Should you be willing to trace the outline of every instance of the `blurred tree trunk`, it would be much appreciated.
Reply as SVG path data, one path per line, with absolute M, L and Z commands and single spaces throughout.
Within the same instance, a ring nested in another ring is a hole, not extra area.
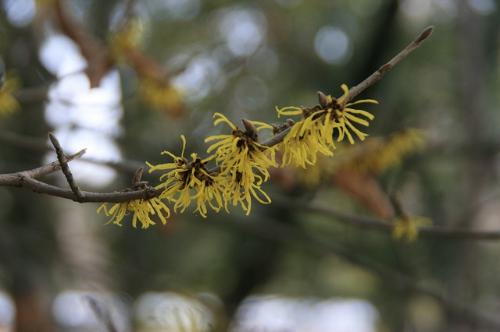
M 15 305 L 15 330 L 23 332 L 38 332 L 53 331 L 50 301 L 49 278 L 53 261 L 58 254 L 54 239 L 54 228 L 49 217 L 51 211 L 44 199 L 27 191 L 12 191 L 9 195 L 11 202 L 6 204 L 0 231 L 3 235 L 3 247 L 7 250 L 0 266 L 5 269 L 6 289 L 12 297 Z M 10 25 L 4 12 L 0 11 L 0 28 L 6 35 L 8 47 L 3 50 L 7 73 L 14 71 L 22 83 L 23 87 L 38 87 L 44 84 L 50 77 L 38 60 L 38 44 L 30 28 L 17 28 Z M 21 103 L 21 109 L 14 116 L 3 119 L 0 128 L 29 136 L 45 135 L 48 131 L 43 115 L 43 103 Z M 11 146 L 0 146 L 2 159 L 5 163 L 3 171 L 18 171 L 39 166 L 45 151 L 25 152 Z
M 26 285 L 20 285 L 22 289 L 20 292 L 12 294 L 16 310 L 15 321 L 15 331 L 20 332 L 47 332 L 54 331 L 51 318 L 51 307 L 47 298 L 40 291 L 33 287 L 29 287 Z
M 229 320 L 233 320 L 235 314 L 242 302 L 270 280 L 274 274 L 276 264 L 279 260 L 280 251 L 283 250 L 279 243 L 256 237 L 249 237 L 246 232 L 240 232 L 234 242 L 232 250 L 232 262 L 229 264 L 237 270 L 237 280 L 232 290 L 222 298 L 226 306 L 226 313 Z M 293 209 L 287 209 L 277 206 L 267 208 L 268 215 L 265 219 L 271 218 L 288 224 L 293 228 Z M 256 220 L 248 220 L 247 222 L 256 222 Z
M 370 37 L 366 38 L 367 44 L 363 53 L 363 59 L 352 78 L 352 82 L 360 82 L 372 73 L 379 68 L 379 66 L 387 61 L 386 55 L 392 44 L 394 44 L 394 36 L 396 31 L 397 15 L 399 7 L 399 0 L 389 0 L 382 5 L 375 16 L 377 22 L 371 30 Z
M 458 50 L 458 98 L 465 131 L 465 142 L 478 146 L 486 143 L 491 137 L 488 124 L 489 122 L 486 102 L 488 94 L 487 89 L 488 76 L 489 72 L 488 65 L 489 61 L 486 52 L 487 46 L 489 42 L 486 38 L 486 21 L 485 17 L 471 10 L 467 2 L 461 1 L 459 5 L 459 12 L 457 32 Z M 471 226 L 475 221 L 475 216 L 477 212 L 473 207 L 475 202 L 484 192 L 492 177 L 494 156 L 489 153 L 485 153 L 476 158 L 470 158 L 467 163 L 465 172 L 466 176 L 464 186 L 464 210 L 458 226 Z

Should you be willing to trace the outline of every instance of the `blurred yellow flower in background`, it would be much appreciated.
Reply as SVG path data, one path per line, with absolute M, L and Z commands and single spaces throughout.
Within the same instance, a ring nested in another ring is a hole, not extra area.
M 394 220 L 394 225 L 392 234 L 393 238 L 402 240 L 404 239 L 409 242 L 415 241 L 418 237 L 418 228 L 424 226 L 428 226 L 432 225 L 432 221 L 430 219 L 423 217 L 412 217 L 402 216 Z
M 167 80 L 159 79 L 148 77 L 140 77 L 139 87 L 140 95 L 145 102 L 157 109 L 168 113 L 174 115 L 180 114 L 183 106 L 183 94 Z
M 19 80 L 8 75 L 4 82 L 0 87 L 0 117 L 5 116 L 14 112 L 20 109 L 20 104 L 13 95 L 13 92 L 17 90 L 19 86 Z

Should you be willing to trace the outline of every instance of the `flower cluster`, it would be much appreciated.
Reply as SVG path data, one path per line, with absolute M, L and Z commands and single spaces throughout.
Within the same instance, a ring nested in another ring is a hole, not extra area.
M 195 212 L 199 212 L 201 216 L 205 217 L 208 211 L 207 205 L 213 210 L 217 212 L 223 207 L 223 193 L 221 184 L 215 178 L 206 168 L 206 165 L 213 157 L 202 159 L 195 153 L 191 153 L 191 161 L 184 157 L 186 145 L 185 135 L 181 135 L 182 149 L 181 156 L 177 156 L 168 151 L 164 151 L 161 153 L 171 157 L 173 162 L 164 164 L 154 165 L 147 163 L 150 168 L 148 172 L 161 171 L 167 171 L 160 176 L 161 184 L 156 187 L 159 189 L 164 189 L 160 197 L 174 203 L 174 212 L 184 212 L 191 204 L 193 200 L 197 203 Z
M 367 126 L 374 116 L 369 112 L 353 108 L 354 105 L 365 103 L 378 103 L 374 100 L 368 99 L 350 102 L 348 86 L 342 85 L 343 94 L 339 99 L 319 93 L 319 104 L 311 108 L 291 107 L 277 108 L 278 116 L 303 116 L 297 123 L 290 120 L 283 126 L 275 127 L 263 122 L 244 120 L 241 128 L 237 126 L 221 113 L 214 113 L 214 125 L 225 124 L 231 133 L 209 136 L 204 141 L 209 144 L 206 158 L 199 157 L 197 153 L 192 153 L 186 158 L 186 138 L 181 135 L 182 147 L 180 156 L 167 151 L 161 153 L 171 158 L 170 162 L 155 165 L 148 163 L 150 173 L 159 171 L 164 173 L 160 177 L 161 182 L 155 189 L 162 191 L 156 199 L 147 201 L 140 200 L 115 205 L 108 211 L 105 206 L 101 207 L 107 215 L 112 217 L 112 222 L 119 224 L 128 211 L 134 211 L 134 226 L 137 219 L 147 228 L 151 223 L 149 217 L 143 214 L 160 214 L 157 203 L 162 202 L 173 204 L 174 212 L 184 212 L 194 204 L 194 212 L 206 217 L 209 211 L 219 212 L 223 209 L 228 213 L 230 207 L 240 206 L 247 215 L 251 212 L 253 200 L 263 204 L 271 204 L 271 199 L 261 186 L 270 179 L 270 168 L 291 165 L 305 168 L 318 162 L 318 155 L 333 156 L 337 143 L 346 139 L 353 145 L 355 136 L 362 142 L 368 134 L 361 131 L 357 126 Z M 267 142 L 260 142 L 259 136 L 263 130 L 273 131 L 276 135 Z M 210 162 L 213 166 L 208 168 Z
M 281 166 L 293 165 L 293 166 L 305 168 L 308 166 L 316 164 L 318 152 L 326 156 L 333 156 L 333 150 L 336 148 L 333 140 L 333 132 L 327 133 L 330 128 L 328 124 L 331 118 L 324 114 L 323 110 L 317 108 L 313 109 L 304 109 L 296 107 L 286 107 L 277 110 L 279 116 L 284 115 L 297 115 L 302 114 L 304 119 L 292 125 L 288 134 L 285 136 L 281 145 L 282 153 L 282 159 Z
M 360 100 L 349 103 L 349 89 L 344 83 L 341 87 L 344 93 L 341 97 L 337 99 L 329 95 L 325 95 L 319 91 L 319 105 L 312 108 L 292 107 L 276 108 L 278 116 L 286 115 L 289 116 L 302 115 L 302 119 L 293 125 L 281 144 L 281 148 L 283 152 L 282 162 L 282 166 L 290 165 L 305 168 L 316 163 L 318 154 L 326 156 L 333 156 L 335 148 L 335 141 L 340 142 L 347 138 L 351 144 L 355 144 L 354 135 L 363 142 L 368 135 L 356 127 L 356 125 L 365 126 L 369 126 L 369 120 L 373 120 L 374 116 L 370 113 L 363 110 L 353 108 L 352 106 L 364 103 L 370 103 L 377 104 L 377 100 L 369 99 Z
M 261 185 L 270 178 L 268 168 L 276 166 L 275 155 L 276 147 L 268 147 L 258 143 L 258 131 L 265 129 L 272 129 L 272 126 L 261 122 L 243 120 L 246 130 L 241 130 L 230 121 L 223 115 L 219 113 L 214 113 L 214 125 L 221 123 L 226 123 L 233 132 L 228 135 L 217 135 L 206 138 L 205 142 L 217 141 L 207 149 L 208 153 L 214 152 L 217 165 L 220 169 L 218 178 L 222 180 L 222 184 L 224 191 L 225 207 L 229 202 L 234 206 L 240 204 L 247 215 L 250 214 L 252 198 L 263 204 L 269 204 L 271 201 L 270 197 L 262 190 Z
M 97 211 L 98 213 L 103 211 L 106 216 L 111 217 L 108 223 L 112 223 L 121 226 L 122 221 L 126 215 L 133 212 L 132 226 L 137 229 L 137 221 L 139 221 L 142 229 L 146 229 L 155 224 L 155 223 L 150 216 L 155 216 L 165 225 L 170 214 L 170 209 L 158 198 L 152 198 L 147 200 L 144 199 L 134 200 L 127 202 L 113 204 L 109 210 L 106 203 L 102 204 Z

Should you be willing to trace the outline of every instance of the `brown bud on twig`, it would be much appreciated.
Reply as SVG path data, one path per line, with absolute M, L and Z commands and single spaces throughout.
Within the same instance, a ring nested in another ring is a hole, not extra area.
M 415 42 L 418 43 L 419 43 L 426 39 L 432 34 L 434 27 L 435 26 L 429 26 L 416 38 Z
M 135 171 L 132 181 L 132 185 L 135 186 L 140 182 L 141 182 L 143 174 L 144 169 L 142 166 Z
M 256 128 L 255 127 L 251 121 L 244 119 L 242 119 L 242 122 L 244 126 L 246 131 L 246 135 L 256 141 L 258 137 Z
M 328 105 L 328 99 L 326 95 L 323 92 L 319 91 L 317 92 L 318 96 L 319 103 L 322 108 L 326 108 Z
M 142 181 L 143 171 L 144 173 L 144 169 L 145 168 L 141 167 L 136 170 L 132 179 L 132 185 L 134 189 L 143 189 L 147 187 L 148 185 L 148 181 Z

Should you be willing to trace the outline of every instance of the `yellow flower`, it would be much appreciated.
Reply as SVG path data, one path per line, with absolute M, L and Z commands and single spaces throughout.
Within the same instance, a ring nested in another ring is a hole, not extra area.
M 268 147 L 258 143 L 258 131 L 265 129 L 272 129 L 272 126 L 262 122 L 244 120 L 245 131 L 241 130 L 223 115 L 219 113 L 214 113 L 214 126 L 225 122 L 231 129 L 233 133 L 226 135 L 217 135 L 206 138 L 205 142 L 217 141 L 207 149 L 208 154 L 215 151 L 215 160 L 220 169 L 217 178 L 224 187 L 225 208 L 229 202 L 234 206 L 240 204 L 242 208 L 248 216 L 251 209 L 252 197 L 262 204 L 269 204 L 271 201 L 270 197 L 261 189 L 261 185 L 270 178 L 268 168 L 276 166 L 275 155 L 276 147 Z
M 334 108 L 330 110 L 335 120 L 335 128 L 338 132 L 338 136 L 337 141 L 343 141 L 346 135 L 351 144 L 354 144 L 354 140 L 352 136 L 351 131 L 362 141 L 366 138 L 367 134 L 359 130 L 353 123 L 368 127 L 369 125 L 368 120 L 374 120 L 374 115 L 366 111 L 352 108 L 351 106 L 366 103 L 378 104 L 378 101 L 371 99 L 365 99 L 345 104 L 345 100 L 348 98 L 349 92 L 349 88 L 344 84 L 340 85 L 344 93 L 336 102 L 331 104 L 337 104 L 341 107 L 338 108 Z M 331 101 L 334 101 L 333 97 Z
M 8 76 L 4 83 L 0 88 L 0 116 L 7 115 L 11 113 L 20 109 L 19 103 L 12 94 L 18 87 L 19 83 L 17 79 L 9 77 Z
M 312 108 L 292 107 L 276 108 L 278 116 L 286 115 L 287 116 L 302 115 L 303 119 L 292 126 L 282 142 L 281 147 L 283 153 L 281 166 L 291 165 L 298 166 L 305 168 L 316 163 L 318 153 L 327 156 L 332 156 L 336 147 L 334 141 L 340 142 L 347 138 L 352 145 L 354 142 L 353 134 L 363 141 L 367 135 L 357 128 L 355 125 L 369 126 L 368 120 L 373 120 L 374 116 L 370 112 L 352 108 L 353 105 L 364 103 L 379 103 L 371 99 L 360 100 L 347 104 L 349 89 L 344 83 L 341 87 L 344 93 L 339 99 L 319 93 L 320 104 Z
M 292 125 L 289 132 L 284 138 L 280 146 L 282 153 L 282 159 L 281 166 L 291 165 L 304 168 L 315 164 L 317 160 L 317 154 L 320 153 L 326 156 L 333 156 L 333 150 L 336 148 L 333 140 L 333 130 L 330 126 L 330 117 L 327 121 L 327 125 L 323 124 L 323 120 L 324 111 L 318 108 L 310 109 L 304 109 L 297 107 L 287 107 L 279 109 L 277 107 L 278 116 L 287 115 L 296 115 L 300 114 L 304 115 L 304 119 Z
M 360 172 L 370 172 L 376 174 L 380 173 L 389 167 L 399 164 L 404 157 L 421 149 L 424 144 L 424 139 L 421 131 L 414 129 L 407 129 L 405 130 L 394 134 L 390 137 L 386 139 L 381 139 L 376 141 L 372 141 L 364 150 L 362 149 L 358 152 L 358 156 L 353 161 L 353 163 Z
M 432 222 L 430 219 L 422 217 L 408 217 L 404 216 L 394 220 L 394 225 L 392 234 L 393 238 L 398 239 L 405 239 L 409 242 L 412 242 L 416 240 L 418 236 L 418 228 L 424 226 L 428 226 L 432 224 Z
M 190 161 L 184 157 L 186 142 L 185 136 L 181 134 L 182 146 L 181 156 L 177 156 L 168 151 L 163 151 L 162 154 L 166 154 L 172 158 L 174 162 L 164 164 L 154 165 L 147 163 L 150 168 L 148 172 L 153 172 L 158 170 L 167 171 L 160 178 L 162 182 L 157 188 L 162 188 L 161 198 L 174 202 L 174 211 L 184 212 L 190 206 L 192 201 L 195 201 L 196 206 L 196 210 L 202 217 L 206 217 L 208 211 L 207 205 L 213 210 L 217 212 L 223 207 L 223 202 L 222 187 L 212 174 L 205 167 L 208 161 L 214 158 L 214 155 L 203 160 L 198 157 L 196 153 L 192 153 Z
M 154 78 L 142 77 L 139 83 L 139 89 L 142 99 L 156 109 L 163 110 L 172 115 L 179 115 L 182 111 L 183 106 L 182 103 L 182 93 L 169 82 L 166 80 Z
M 378 149 L 377 154 L 372 157 L 372 163 L 366 166 L 375 173 L 379 173 L 390 166 L 399 164 L 404 157 L 423 148 L 425 141 L 424 137 L 421 131 L 416 129 L 407 129 L 393 135 Z
M 265 191 L 261 187 L 266 180 L 261 175 L 252 173 L 247 173 L 248 176 L 241 176 L 240 173 L 234 172 L 227 176 L 219 176 L 219 181 L 222 185 L 224 189 L 224 199 L 226 212 L 228 209 L 228 204 L 235 206 L 240 205 L 247 215 L 249 215 L 252 207 L 252 198 L 263 204 L 271 204 L 271 199 Z
M 102 210 L 106 216 L 111 217 L 108 223 L 112 223 L 117 225 L 122 226 L 121 222 L 130 212 L 133 213 L 132 226 L 137 229 L 137 221 L 141 223 L 141 228 L 145 229 L 156 223 L 152 220 L 151 216 L 157 216 L 163 224 L 167 224 L 167 219 L 170 215 L 170 209 L 158 198 L 152 198 L 147 200 L 142 199 L 113 204 L 109 210 L 107 207 L 107 203 L 102 204 L 97 210 L 99 214 Z
M 405 157 L 418 151 L 424 146 L 425 142 L 424 136 L 420 130 L 411 128 L 398 132 L 394 133 L 387 138 L 368 138 L 363 145 L 349 146 L 343 145 L 339 147 L 336 157 L 327 167 L 331 170 L 336 171 L 339 169 L 347 169 L 362 173 L 379 174 L 388 168 L 399 164 Z
M 110 37 L 110 47 L 111 55 L 117 60 L 123 60 L 124 53 L 128 51 L 137 47 L 141 41 L 144 29 L 142 22 L 136 18 L 128 21 L 117 31 Z

